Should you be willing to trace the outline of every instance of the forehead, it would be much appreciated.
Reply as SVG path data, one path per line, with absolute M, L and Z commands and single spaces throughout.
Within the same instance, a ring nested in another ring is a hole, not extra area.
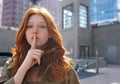
M 38 14 L 34 14 L 30 16 L 28 20 L 28 22 L 34 22 L 32 21 L 38 22 L 36 21 L 40 22 L 43 21 L 41 22 L 45 22 L 45 20 L 43 16 Z

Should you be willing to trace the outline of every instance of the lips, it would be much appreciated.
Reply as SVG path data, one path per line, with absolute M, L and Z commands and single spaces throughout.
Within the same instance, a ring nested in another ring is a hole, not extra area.
M 37 37 L 36 35 L 36 39 L 39 39 L 38 35 Z M 33 36 L 30 38 L 33 39 L 35 37 Z

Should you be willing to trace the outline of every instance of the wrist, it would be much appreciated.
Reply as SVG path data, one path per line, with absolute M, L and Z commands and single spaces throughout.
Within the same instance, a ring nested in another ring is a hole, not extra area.
M 22 82 L 27 71 L 27 69 L 20 67 L 17 71 L 17 72 L 14 77 L 15 84 L 22 84 Z

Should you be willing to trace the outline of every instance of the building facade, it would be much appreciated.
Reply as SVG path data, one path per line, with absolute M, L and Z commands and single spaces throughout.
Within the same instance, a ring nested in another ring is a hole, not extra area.
M 3 0 L 0 0 L 0 25 L 1 27 L 2 17 L 2 8 Z
M 74 58 L 87 58 L 88 56 L 92 56 L 92 36 L 91 38 L 92 34 L 91 35 L 92 31 L 92 30 L 90 26 L 89 8 L 90 4 L 89 6 L 89 0 L 65 0 L 61 1 L 61 8 L 62 8 L 61 10 L 62 14 L 61 12 L 62 19 L 61 24 L 62 22 L 61 27 L 61 29 L 60 30 L 62 34 L 65 47 L 66 47 L 67 51 L 71 53 L 71 57 Z
M 26 10 L 27 9 L 33 5 L 29 0 L 4 0 L 3 3 L 3 13 L 2 18 L 3 16 L 2 21 L 2 25 L 5 26 L 15 27 L 19 27 L 20 24 L 23 17 L 24 13 Z M 42 1 L 36 2 L 41 5 L 39 6 L 45 7 L 53 16 L 58 26 L 60 26 L 60 10 L 59 12 L 60 8 L 60 1 L 58 0 L 51 0 L 53 1 L 49 0 L 44 0 Z
M 91 24 L 93 25 L 102 26 L 116 23 L 120 22 L 120 7 L 119 3 L 120 5 L 120 0 L 90 0 L 91 8 L 90 6 L 91 10 Z
M 94 55 L 95 53 L 95 49 L 98 49 L 98 53 L 99 57 L 104 57 L 107 61 L 108 63 L 115 64 L 120 64 L 120 42 L 119 35 L 120 37 L 120 24 L 114 24 L 106 26 L 98 27 L 93 28 L 93 37 L 94 35 L 93 40 L 94 46 L 93 44 L 94 50 Z
M 58 0 L 41 0 L 43 1 L 39 1 L 38 4 L 43 7 L 44 7 L 51 13 L 55 20 L 57 24 L 57 26 L 60 26 L 61 17 L 60 14 L 61 13 L 60 10 L 60 1 Z
M 89 6 L 90 8 L 89 0 L 63 0 L 61 3 L 61 8 L 62 6 L 61 13 L 62 11 L 61 16 L 62 16 L 61 27 L 60 31 L 61 31 L 64 43 L 65 46 L 68 52 L 70 52 L 70 56 L 73 58 L 77 59 L 82 58 L 96 57 L 96 53 L 97 53 L 99 57 L 104 57 L 107 62 L 113 64 L 120 64 L 120 42 L 119 38 L 120 34 L 120 25 L 119 23 L 115 24 L 112 24 L 104 26 L 99 26 L 101 27 L 95 26 L 97 27 L 93 26 L 91 28 L 90 24 L 90 20 L 91 14 L 90 16 L 90 11 Z
M 27 9 L 33 4 L 28 0 L 3 0 L 3 5 L 2 20 L 2 26 L 14 27 L 18 28 L 20 24 L 23 17 L 24 13 L 26 10 Z

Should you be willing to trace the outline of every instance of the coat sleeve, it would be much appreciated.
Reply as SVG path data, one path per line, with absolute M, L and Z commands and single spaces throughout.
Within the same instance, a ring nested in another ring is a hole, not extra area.
M 8 67 L 8 63 L 6 62 L 2 70 L 2 73 L 0 75 L 0 84 L 16 84 L 14 82 L 14 78 L 12 77 L 11 79 L 9 76 L 10 73 Z
M 80 84 L 80 80 L 76 72 L 73 68 L 74 67 L 70 66 L 70 71 L 68 73 L 68 84 Z

